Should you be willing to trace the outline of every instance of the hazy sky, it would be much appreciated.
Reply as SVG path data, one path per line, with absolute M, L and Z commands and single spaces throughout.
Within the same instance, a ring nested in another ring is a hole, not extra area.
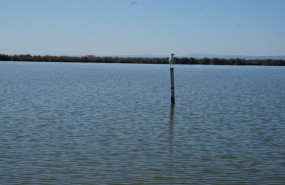
M 83 55 L 87 54 L 102 55 L 124 55 L 143 54 L 166 55 L 174 51 L 177 55 L 194 54 L 200 53 L 207 54 L 253 55 L 285 55 L 285 0 L 0 0 L 0 53 L 7 54 L 29 54 L 36 55 L 40 54 L 59 55 Z

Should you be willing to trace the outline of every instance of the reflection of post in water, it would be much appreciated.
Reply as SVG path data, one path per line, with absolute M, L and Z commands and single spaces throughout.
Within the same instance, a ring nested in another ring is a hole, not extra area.
M 174 110 L 175 104 L 171 104 L 170 107 L 169 122 L 169 145 L 171 150 L 170 151 L 172 155 L 172 148 L 173 132 L 174 116 Z
M 173 176 L 172 178 L 173 162 L 173 134 L 174 118 L 174 110 L 175 104 L 171 103 L 170 107 L 169 120 L 169 140 L 168 138 L 169 146 L 169 175 L 168 175 L 171 180 L 172 180 Z
M 171 157 L 172 155 L 172 147 L 173 137 L 173 133 L 174 117 L 174 110 L 175 104 L 173 104 L 171 103 L 170 107 L 169 122 L 169 150 Z
M 170 117 L 169 115 L 170 120 L 170 124 L 173 124 L 174 112 L 174 110 L 175 104 L 172 104 L 171 102 L 170 109 Z

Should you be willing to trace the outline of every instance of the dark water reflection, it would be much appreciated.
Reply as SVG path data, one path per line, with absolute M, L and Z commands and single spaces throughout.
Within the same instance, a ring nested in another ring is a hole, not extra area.
M 169 152 L 168 150 L 169 154 L 169 173 L 168 175 L 170 179 L 168 183 L 172 184 L 174 183 L 173 170 L 172 172 L 173 168 L 173 138 L 174 116 L 174 112 L 175 104 L 172 104 L 171 102 L 170 106 L 169 121 Z
M 175 67 L 175 84 L 176 102 L 175 106 L 170 105 L 169 78 L 169 65 L 85 64 L 39 63 L 1 63 L 0 65 L 0 103 L 0 184 L 184 184 L 285 184 L 285 178 L 285 112 L 285 71 L 283 67 L 225 66 L 187 66 L 179 65 Z

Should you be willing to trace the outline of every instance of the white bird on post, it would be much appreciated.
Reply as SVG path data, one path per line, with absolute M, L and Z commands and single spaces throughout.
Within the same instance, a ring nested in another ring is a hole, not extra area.
M 174 62 L 174 55 L 176 54 L 172 53 L 171 54 L 171 55 L 169 59 L 170 67 L 171 68 L 173 68 Z

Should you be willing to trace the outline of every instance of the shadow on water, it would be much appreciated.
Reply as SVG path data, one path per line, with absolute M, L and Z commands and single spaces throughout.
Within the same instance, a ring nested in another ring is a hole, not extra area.
M 174 118 L 174 111 L 175 105 L 173 104 L 170 105 L 169 120 L 169 141 L 168 139 L 169 145 L 169 172 L 168 176 L 169 176 L 171 180 L 173 177 L 173 171 L 172 171 L 174 166 L 173 165 L 173 134 Z

